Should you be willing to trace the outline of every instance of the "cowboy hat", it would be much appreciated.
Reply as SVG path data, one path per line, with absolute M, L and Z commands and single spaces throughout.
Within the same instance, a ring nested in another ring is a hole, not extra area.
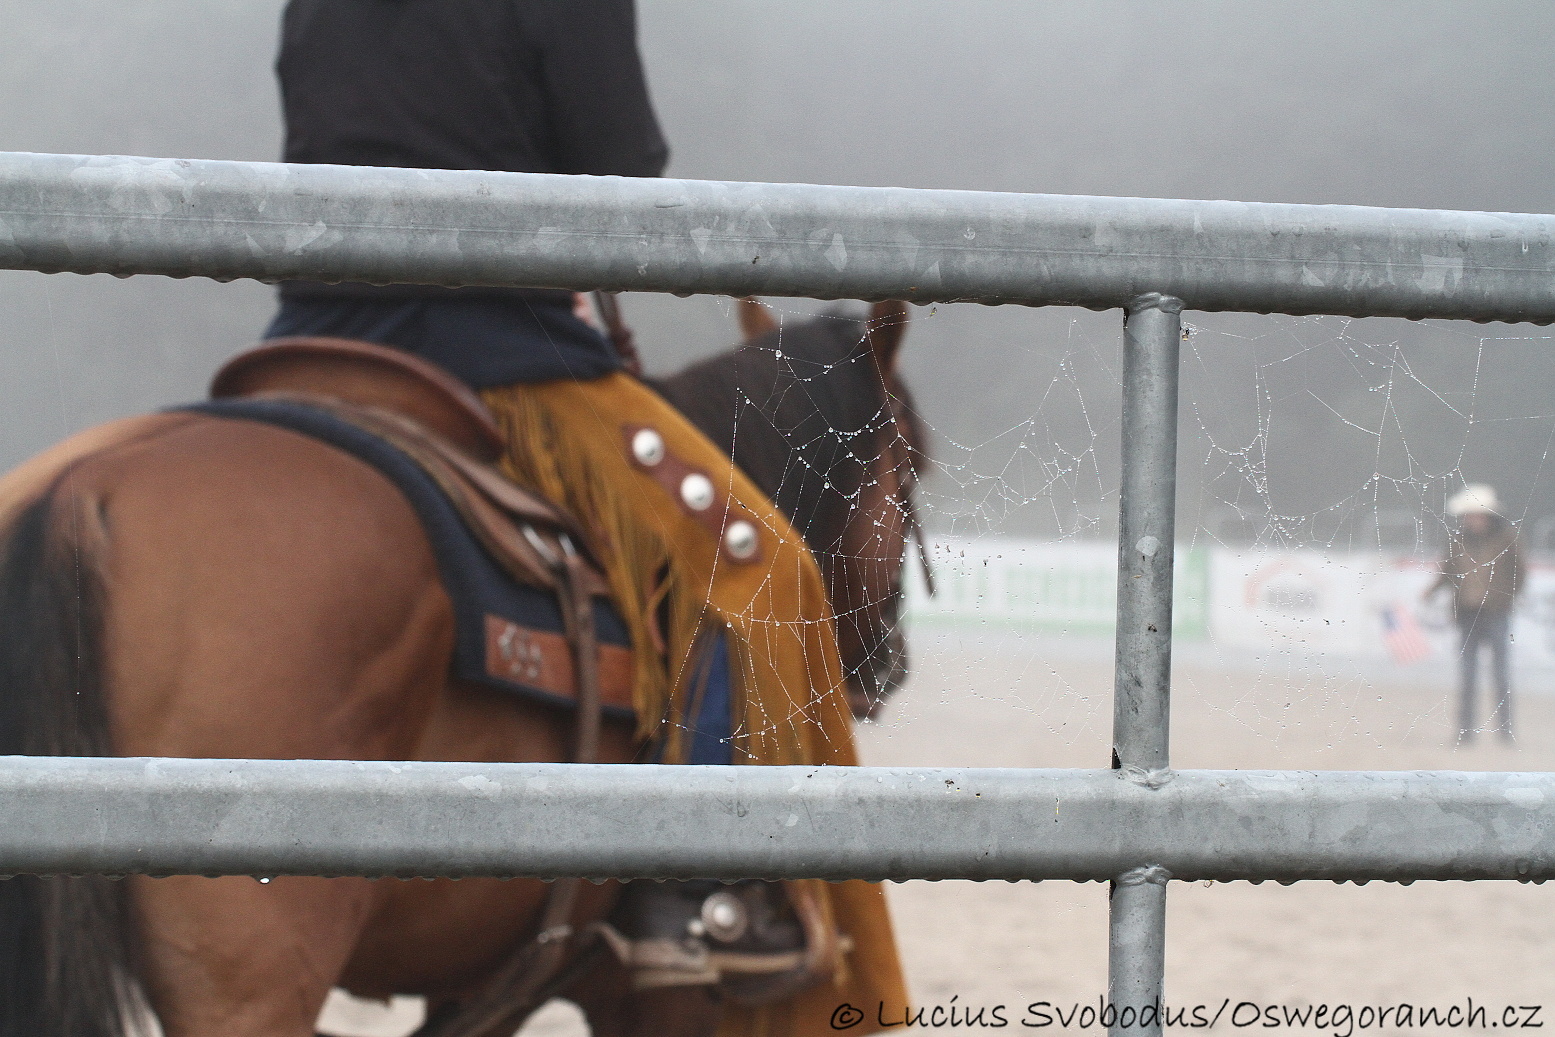
M 1475 513 L 1499 514 L 1500 506 L 1494 488 L 1487 484 L 1467 484 L 1464 489 L 1450 498 L 1447 503 L 1447 513 L 1455 518 Z

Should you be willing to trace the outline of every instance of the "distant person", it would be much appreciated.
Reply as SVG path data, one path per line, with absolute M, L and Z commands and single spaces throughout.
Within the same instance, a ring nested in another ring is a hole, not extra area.
M 1512 695 L 1510 677 L 1510 627 L 1513 609 L 1525 575 L 1515 527 L 1500 513 L 1495 490 L 1486 484 L 1470 484 L 1448 501 L 1448 513 L 1458 521 L 1440 576 L 1422 596 L 1427 600 L 1443 588 L 1451 587 L 1454 616 L 1461 635 L 1458 741 L 1470 742 L 1476 732 L 1475 703 L 1479 658 L 1483 648 L 1491 653 L 1492 705 L 1489 727 L 1509 742 L 1512 737 Z

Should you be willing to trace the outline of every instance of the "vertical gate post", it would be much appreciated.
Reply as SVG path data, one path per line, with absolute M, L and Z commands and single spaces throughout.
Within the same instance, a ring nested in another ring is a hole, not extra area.
M 1126 309 L 1123 374 L 1122 455 L 1112 766 L 1140 779 L 1169 768 L 1169 722 L 1178 390 L 1182 299 L 1150 292 L 1133 300 Z M 1158 1037 L 1161 1030 L 1167 872 L 1147 862 L 1115 878 L 1111 886 L 1108 999 L 1117 1016 L 1107 1022 L 1113 1037 Z

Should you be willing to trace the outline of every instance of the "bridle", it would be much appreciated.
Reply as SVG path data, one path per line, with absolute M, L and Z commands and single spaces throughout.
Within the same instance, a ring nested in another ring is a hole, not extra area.
M 900 509 L 906 526 L 904 544 L 916 543 L 921 573 L 927 594 L 932 598 L 936 593 L 936 580 L 920 518 L 916 495 L 919 478 L 914 456 L 922 454 L 920 448 L 909 440 L 903 430 L 915 426 L 905 415 L 901 399 L 887 387 L 885 391 L 886 405 L 894 435 L 892 442 L 906 444 L 905 456 L 893 458 L 893 464 L 899 468 L 904 464 L 910 476 L 906 479 L 897 478 L 892 502 Z

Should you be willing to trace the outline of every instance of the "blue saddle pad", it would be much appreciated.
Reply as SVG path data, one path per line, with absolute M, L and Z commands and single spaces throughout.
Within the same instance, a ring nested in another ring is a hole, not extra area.
M 550 592 L 520 583 L 511 577 L 474 536 L 440 486 L 413 460 L 391 444 L 323 410 L 288 400 L 233 398 L 198 403 L 175 409 L 223 418 L 258 421 L 307 435 L 336 447 L 373 466 L 400 489 L 420 519 L 433 550 L 444 586 L 454 606 L 456 628 L 453 668 L 458 676 L 498 690 L 569 708 L 575 705 L 573 700 L 519 680 L 512 673 L 493 672 L 489 658 L 492 642 L 490 623 L 497 620 L 527 630 L 565 636 L 563 620 L 557 600 Z M 731 688 L 728 647 L 721 636 L 703 664 L 709 667 L 692 726 L 688 764 L 730 764 Z M 630 633 L 611 603 L 598 599 L 594 604 L 596 631 L 601 644 L 631 650 Z M 636 716 L 631 708 L 605 703 L 605 713 L 625 720 Z
M 292 401 L 236 398 L 206 402 L 178 409 L 227 418 L 254 420 L 285 428 L 326 442 L 375 467 L 400 489 L 422 522 L 436 558 L 443 583 L 453 603 L 456 619 L 454 666 L 460 677 L 559 705 L 572 705 L 571 700 L 512 678 L 490 672 L 487 665 L 488 640 L 487 616 L 495 616 L 529 630 L 564 635 L 564 624 L 558 602 L 551 592 L 519 583 L 504 571 L 466 526 L 456 508 L 433 479 L 409 457 L 389 443 L 325 411 Z M 595 599 L 595 622 L 600 643 L 630 649 L 629 632 L 610 603 Z M 619 706 L 606 706 L 617 715 L 631 716 Z

